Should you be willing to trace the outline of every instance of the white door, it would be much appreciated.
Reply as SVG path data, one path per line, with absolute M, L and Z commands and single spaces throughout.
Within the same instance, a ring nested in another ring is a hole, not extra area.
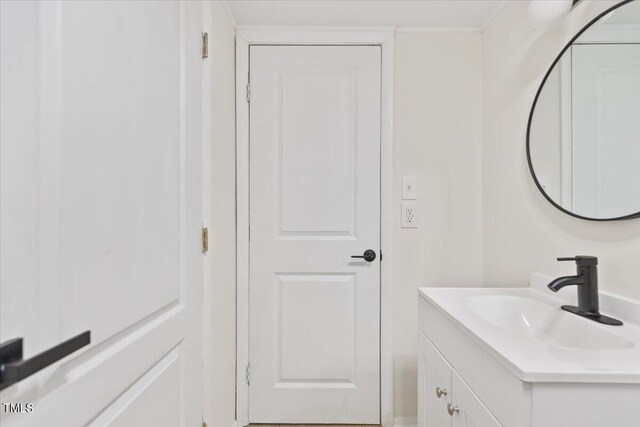
M 23 337 L 24 357 L 4 365 L 3 380 L 36 366 L 32 357 L 88 330 L 91 343 L 0 392 L 1 412 L 2 427 L 23 426 L 196 426 L 201 424 L 200 332 L 201 254 L 199 248 L 201 220 L 201 4 L 197 2 L 101 2 L 76 1 L 6 2 L 1 3 L 1 231 L 0 342 Z
M 577 45 L 572 47 L 572 118 L 573 212 L 590 217 L 617 217 L 636 212 L 640 203 L 640 169 L 637 164 L 640 158 L 638 107 L 640 103 L 640 44 L 601 44 L 597 45 Z
M 253 423 L 380 423 L 379 345 L 380 303 L 380 120 L 381 48 L 376 46 L 251 46 L 250 53 L 250 365 L 249 418 Z M 372 262 L 351 255 L 362 255 L 368 248 L 376 253 Z

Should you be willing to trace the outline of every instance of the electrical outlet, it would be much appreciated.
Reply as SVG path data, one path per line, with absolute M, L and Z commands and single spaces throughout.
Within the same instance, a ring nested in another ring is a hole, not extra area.
M 401 219 L 401 224 L 402 228 L 418 228 L 419 213 L 418 210 L 418 202 L 402 202 L 401 205 L 402 216 Z
M 417 181 L 415 176 L 402 176 L 402 190 L 401 192 L 403 200 L 417 200 Z

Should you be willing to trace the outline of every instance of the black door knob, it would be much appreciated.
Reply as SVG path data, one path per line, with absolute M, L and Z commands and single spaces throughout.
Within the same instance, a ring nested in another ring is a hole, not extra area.
M 351 258 L 361 258 L 368 262 L 373 262 L 376 258 L 376 253 L 375 251 L 371 249 L 367 249 L 363 254 L 364 255 L 352 255 Z

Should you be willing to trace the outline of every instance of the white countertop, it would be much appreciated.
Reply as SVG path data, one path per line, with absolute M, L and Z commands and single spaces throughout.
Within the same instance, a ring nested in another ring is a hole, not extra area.
M 576 286 L 566 287 L 556 294 L 547 289 L 546 285 L 552 278 L 534 274 L 529 288 L 419 288 L 419 295 L 449 319 L 479 345 L 496 358 L 517 377 L 526 382 L 562 382 L 623 383 L 640 384 L 640 303 L 606 293 L 601 293 L 600 300 L 601 313 L 620 319 L 625 323 L 621 326 L 603 325 L 561 310 L 561 304 L 576 304 Z M 527 333 L 529 329 L 519 332 L 502 327 L 481 314 L 482 310 L 487 311 L 487 316 L 494 318 L 501 316 L 489 304 L 497 296 L 503 300 L 523 301 L 520 297 L 533 300 L 529 314 L 515 319 L 516 323 L 523 322 L 523 328 L 527 328 L 532 317 L 537 317 L 536 307 L 542 308 L 546 315 L 552 314 L 553 320 L 537 330 L 545 334 L 542 338 Z M 602 337 L 603 348 L 584 348 L 580 345 L 572 346 L 572 341 L 590 344 L 591 337 Z M 555 330 L 559 322 L 565 330 L 561 332 L 562 338 L 559 342 Z M 614 343 L 607 348 L 607 343 Z

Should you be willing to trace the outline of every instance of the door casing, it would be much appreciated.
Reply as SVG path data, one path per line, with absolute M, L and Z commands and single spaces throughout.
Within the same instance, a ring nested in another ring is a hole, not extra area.
M 349 27 L 282 27 L 238 26 L 236 38 L 236 146 L 237 228 L 236 233 L 237 245 L 236 358 L 236 419 L 238 425 L 244 426 L 249 424 L 249 387 L 247 383 L 247 368 L 249 361 L 249 107 L 247 101 L 247 91 L 249 67 L 249 46 L 254 45 L 371 45 L 381 46 L 381 178 L 381 254 L 384 258 L 381 263 L 380 314 L 380 397 L 381 422 L 383 427 L 393 427 L 393 318 L 393 157 L 393 97 L 394 29 L 390 27 L 363 28 Z

